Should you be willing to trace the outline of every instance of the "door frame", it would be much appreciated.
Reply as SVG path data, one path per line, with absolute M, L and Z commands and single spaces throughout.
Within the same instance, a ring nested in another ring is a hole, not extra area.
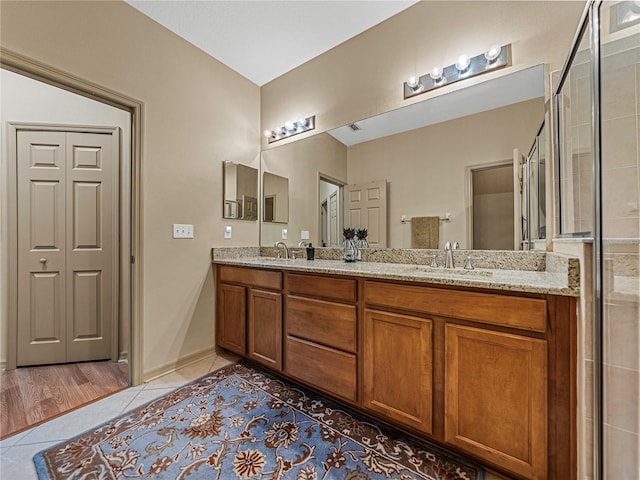
M 318 216 L 317 218 L 319 230 L 318 231 L 318 238 L 322 237 L 322 220 L 320 212 L 322 204 L 320 200 L 320 196 L 321 182 L 323 181 L 334 185 L 338 187 L 338 194 L 337 198 L 338 202 L 338 233 L 343 229 L 344 211 L 343 213 L 344 195 L 344 187 L 347 183 L 332 176 L 326 174 L 320 171 L 317 172 L 316 197 L 318 206 L 316 211 Z M 327 202 L 327 218 L 330 216 L 329 205 Z M 330 239 L 328 238 L 326 243 L 330 244 Z M 321 247 L 321 242 L 316 245 Z M 340 233 L 337 237 L 340 238 Z
M 128 310 L 130 335 L 128 356 L 129 384 L 135 386 L 142 383 L 143 362 L 142 325 L 143 314 L 141 296 L 143 286 L 142 261 L 142 164 L 144 123 L 143 119 L 144 103 L 138 100 L 24 56 L 0 46 L 0 67 L 129 112 L 131 120 L 130 173 L 129 210 L 129 240 L 130 260 L 125 262 L 129 267 L 129 295 L 130 301 Z M 0 279 L 8 288 L 0 294 L 6 294 L 4 312 L 8 321 L 8 339 L 17 338 L 17 292 L 16 287 L 17 269 L 14 273 L 17 262 L 13 261 L 10 253 L 17 252 L 17 233 L 15 228 L 11 228 L 17 221 L 15 209 L 5 207 L 6 215 L 2 215 L 0 230 L 3 257 L 10 260 L 3 263 Z M 7 347 L 7 368 L 15 368 L 17 361 L 17 346 L 15 341 L 9 341 Z M 3 179 L 2 189 L 3 202 L 15 197 L 15 184 Z M 2 178 L 7 180 L 8 165 L 1 165 Z M 8 135 L 9 144 L 16 141 Z M 120 257 L 120 266 L 125 264 Z M 120 250 L 121 257 L 125 248 Z

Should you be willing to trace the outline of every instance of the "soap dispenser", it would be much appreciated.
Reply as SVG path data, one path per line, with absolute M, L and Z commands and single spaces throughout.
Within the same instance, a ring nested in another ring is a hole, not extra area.
M 306 249 L 306 256 L 307 260 L 314 260 L 315 256 L 315 249 L 312 244 L 310 242 Z

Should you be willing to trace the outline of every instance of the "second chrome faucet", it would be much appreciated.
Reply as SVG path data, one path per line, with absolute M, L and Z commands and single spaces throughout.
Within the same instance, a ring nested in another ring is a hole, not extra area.
M 452 245 L 451 242 L 447 241 L 444 246 L 445 254 L 445 263 L 444 268 L 451 269 L 455 268 L 454 258 L 453 255 L 453 251 L 459 249 L 459 243 L 455 241 Z

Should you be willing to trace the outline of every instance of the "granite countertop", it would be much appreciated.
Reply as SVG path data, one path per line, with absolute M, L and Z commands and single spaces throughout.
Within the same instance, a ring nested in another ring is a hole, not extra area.
M 341 260 L 321 259 L 312 260 L 300 259 L 291 260 L 277 259 L 271 256 L 259 256 L 259 249 L 249 248 L 228 250 L 224 249 L 213 249 L 212 255 L 213 263 L 315 273 L 348 275 L 387 280 L 395 280 L 427 283 L 431 284 L 482 288 L 503 291 L 512 291 L 570 296 L 579 296 L 579 264 L 576 258 L 547 252 L 543 270 L 512 270 L 501 268 L 475 268 L 474 270 L 433 268 L 426 264 L 363 261 L 348 263 Z

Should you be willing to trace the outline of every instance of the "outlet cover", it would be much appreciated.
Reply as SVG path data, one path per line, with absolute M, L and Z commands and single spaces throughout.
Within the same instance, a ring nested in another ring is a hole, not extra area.
M 224 237 L 225 239 L 229 239 L 232 238 L 232 227 L 230 226 L 225 226 L 224 231 Z
M 287 239 L 288 235 L 288 233 L 287 229 L 282 229 L 282 239 Z
M 305 230 L 303 230 L 302 229 L 300 238 L 303 240 L 308 240 L 309 238 L 309 231 Z

